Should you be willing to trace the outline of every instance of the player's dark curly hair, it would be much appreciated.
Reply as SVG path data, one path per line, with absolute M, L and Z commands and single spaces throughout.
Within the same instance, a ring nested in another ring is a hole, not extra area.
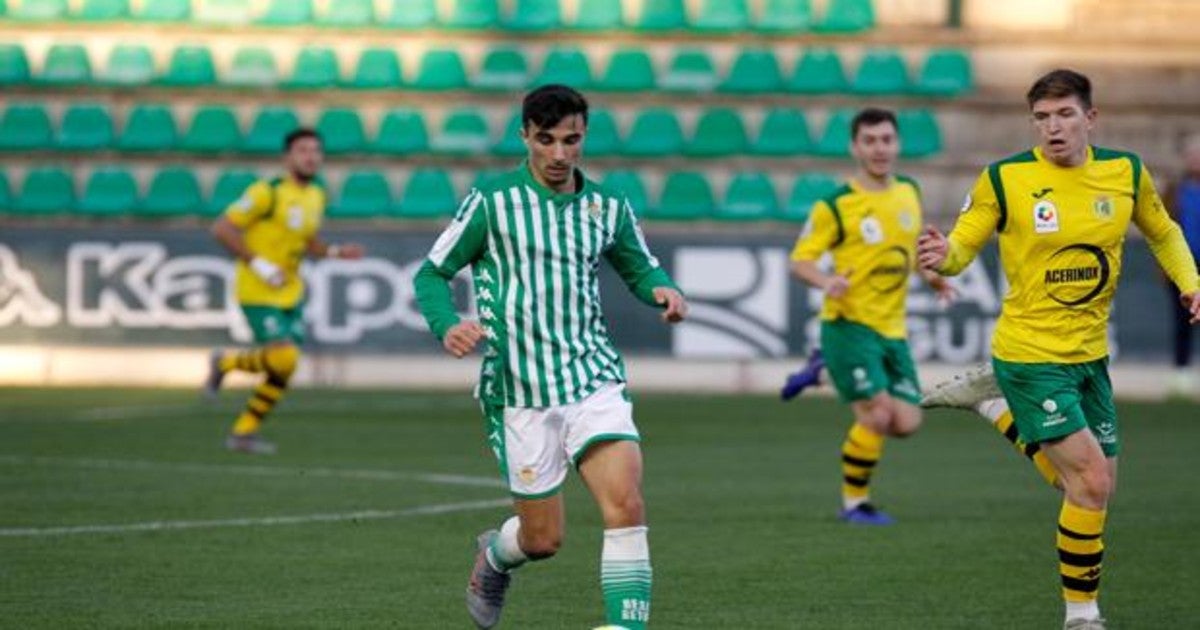
M 588 103 L 584 96 L 576 90 L 568 86 L 560 84 L 549 84 L 534 89 L 525 96 L 522 107 L 522 128 L 528 128 L 531 122 L 538 128 L 546 129 L 554 127 L 565 118 L 574 115 L 581 115 L 586 126 L 588 118 Z
M 1091 82 L 1088 77 L 1078 72 L 1068 69 L 1056 69 L 1040 77 L 1029 90 L 1025 98 L 1030 108 L 1038 101 L 1049 98 L 1053 99 L 1077 96 L 1085 110 L 1092 110 L 1092 89 Z
M 885 122 L 890 122 L 894 128 L 898 130 L 898 125 L 896 115 L 890 110 L 873 107 L 868 107 L 858 112 L 851 122 L 851 138 L 855 139 L 860 128 L 864 126 L 870 126 Z
M 283 143 L 283 150 L 286 154 L 291 149 L 295 142 L 305 138 L 312 138 L 323 144 L 323 139 L 319 133 L 312 128 L 304 127 L 300 127 L 288 133 L 285 137 Z

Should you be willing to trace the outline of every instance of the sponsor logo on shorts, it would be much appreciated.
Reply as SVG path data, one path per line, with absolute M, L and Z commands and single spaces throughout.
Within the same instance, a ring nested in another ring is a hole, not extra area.
M 1057 409 L 1057 403 L 1051 399 L 1046 399 L 1042 404 L 1042 409 L 1048 413 L 1053 414 Z
M 852 370 L 852 375 L 855 381 L 855 389 L 858 391 L 866 391 L 871 389 L 873 385 L 870 379 L 868 378 L 866 369 L 862 367 L 857 367 Z
M 520 481 L 526 484 L 532 484 L 537 478 L 537 473 L 535 469 L 530 466 L 523 466 L 518 472 L 518 477 Z
M 1056 426 L 1067 421 L 1067 419 L 1063 414 L 1053 413 L 1046 418 L 1042 423 L 1042 427 L 1045 428 Z

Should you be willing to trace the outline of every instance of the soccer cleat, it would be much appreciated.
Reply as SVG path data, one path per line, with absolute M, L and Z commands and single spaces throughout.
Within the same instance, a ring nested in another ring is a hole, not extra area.
M 277 449 L 274 443 L 264 440 L 261 436 L 256 433 L 240 435 L 229 434 L 225 441 L 225 448 L 230 451 L 258 455 L 274 455 Z
M 505 594 L 509 586 L 511 578 L 510 574 L 500 572 L 493 568 L 487 559 L 487 550 L 494 536 L 498 535 L 497 530 L 488 530 L 477 536 L 477 554 L 466 591 L 466 603 L 468 612 L 477 627 L 482 629 L 491 628 L 498 623 L 503 605 Z
M 801 394 L 806 388 L 820 384 L 820 372 L 826 367 L 821 350 L 816 347 L 810 354 L 804 367 L 799 371 L 789 374 L 780 392 L 781 399 L 787 401 Z
M 951 407 L 970 409 L 987 400 L 1004 397 L 996 381 L 991 364 L 985 363 L 970 368 L 966 371 L 936 385 L 926 392 L 921 401 L 921 406 L 926 408 Z
M 862 525 L 890 525 L 894 523 L 894 519 L 885 513 L 878 510 L 869 503 L 863 503 L 853 508 L 842 510 L 839 515 L 839 519 L 848 523 Z
M 1064 624 L 1063 630 L 1105 630 L 1106 626 L 1104 618 L 1087 619 L 1083 618 L 1068 619 Z
M 204 393 L 206 398 L 210 399 L 216 399 L 224 378 L 225 374 L 221 369 L 220 363 L 223 355 L 222 351 L 215 349 L 210 353 L 208 374 L 204 386 Z

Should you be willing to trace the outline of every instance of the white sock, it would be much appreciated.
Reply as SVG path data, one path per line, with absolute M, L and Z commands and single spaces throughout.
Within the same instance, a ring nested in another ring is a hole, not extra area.
M 520 522 L 518 516 L 511 516 L 502 526 L 498 534 L 493 540 L 487 551 L 487 559 L 494 569 L 501 572 L 508 572 L 524 564 L 529 559 L 520 548 L 518 535 L 520 527 Z
M 975 406 L 975 410 L 991 422 L 995 423 L 1009 408 L 1005 399 L 1001 397 L 987 400 L 981 402 Z
M 857 497 L 849 497 L 843 496 L 843 504 L 844 510 L 849 511 L 861 505 L 869 502 L 869 496 Z
M 1065 602 L 1066 606 L 1065 613 L 1065 620 L 1078 619 L 1096 619 L 1100 618 L 1100 611 L 1096 600 L 1085 602 L 1073 602 L 1069 601 Z

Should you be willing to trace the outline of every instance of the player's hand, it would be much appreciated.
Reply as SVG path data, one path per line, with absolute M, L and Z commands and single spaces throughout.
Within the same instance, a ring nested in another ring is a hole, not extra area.
M 936 227 L 929 225 L 919 237 L 917 243 L 917 261 L 920 268 L 936 271 L 946 260 L 949 250 L 948 240 Z
M 457 358 L 461 358 L 472 352 L 479 341 L 485 337 L 485 333 L 482 327 L 477 321 L 467 320 L 454 325 L 448 330 L 443 339 L 443 345 L 448 352 Z
M 330 246 L 329 257 L 334 258 L 350 260 L 357 260 L 362 258 L 365 254 L 365 247 L 357 243 L 344 243 Z
M 277 288 L 281 287 L 285 284 L 286 278 L 282 269 L 274 263 L 261 257 L 253 257 L 249 263 L 250 268 L 254 274 L 271 287 Z
M 922 274 L 930 287 L 934 292 L 938 305 L 943 308 L 948 307 L 958 296 L 958 291 L 948 279 L 934 272 L 926 270 L 922 270 Z
M 834 299 L 838 299 L 845 295 L 849 288 L 850 282 L 847 276 L 849 272 L 845 275 L 839 274 L 829 276 L 823 290 L 826 296 Z
M 667 287 L 657 287 L 652 290 L 652 294 L 657 304 L 663 305 L 665 307 L 661 317 L 664 322 L 669 323 L 676 323 L 685 319 L 688 310 L 688 306 L 684 297 L 677 290 Z
M 1189 323 L 1194 325 L 1200 322 L 1200 291 L 1182 293 L 1180 298 L 1183 305 L 1184 309 L 1188 311 L 1190 315 Z

